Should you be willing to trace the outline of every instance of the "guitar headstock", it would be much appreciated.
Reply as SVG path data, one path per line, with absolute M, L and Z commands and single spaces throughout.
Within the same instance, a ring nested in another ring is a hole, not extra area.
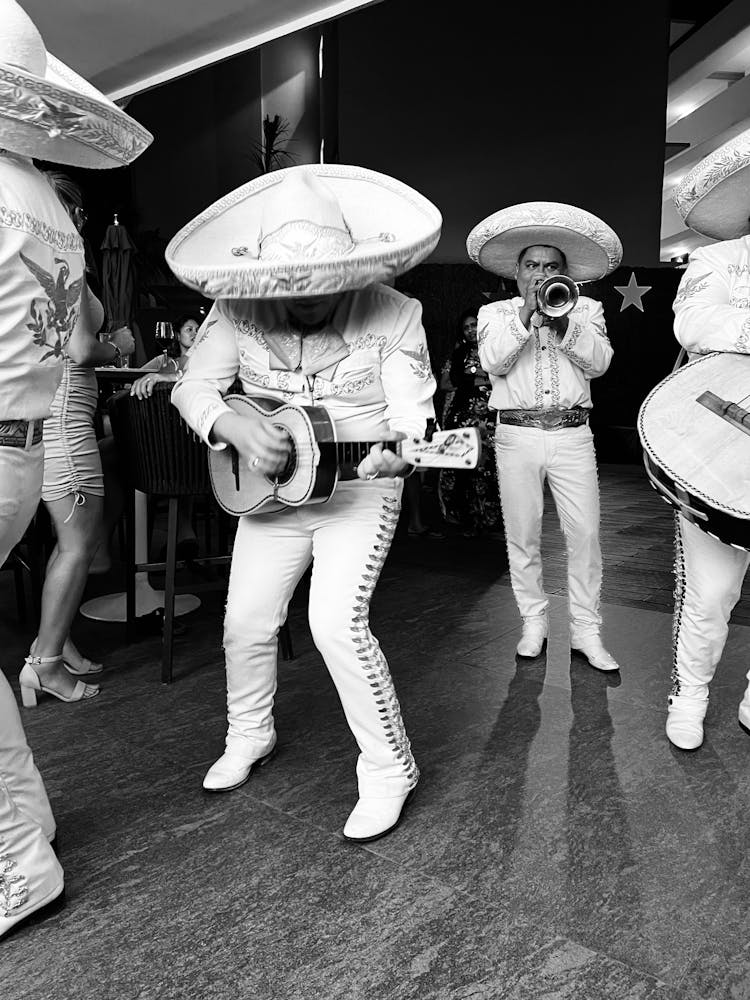
M 400 451 L 402 459 L 419 468 L 437 467 L 441 468 L 472 469 L 477 467 L 481 454 L 482 445 L 478 429 L 473 427 L 434 431 L 430 439 L 407 438 L 401 442 Z

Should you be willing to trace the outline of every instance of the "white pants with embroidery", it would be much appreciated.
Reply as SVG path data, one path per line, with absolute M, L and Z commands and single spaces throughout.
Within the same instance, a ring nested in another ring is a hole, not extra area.
M 729 618 L 740 596 L 742 585 L 750 560 L 750 553 L 719 542 L 679 515 L 676 519 L 675 601 L 674 616 L 674 658 L 672 676 L 672 694 L 700 698 L 708 697 L 708 686 L 714 675 L 727 639 Z
M 549 484 L 566 542 L 568 561 L 568 589 L 571 636 L 580 637 L 599 633 L 602 621 L 599 610 L 602 575 L 602 559 L 599 538 L 600 517 L 598 479 L 592 433 L 588 425 L 548 430 L 497 423 L 495 440 L 497 465 L 512 588 L 521 616 L 525 619 L 547 616 L 548 597 L 544 590 L 541 551 L 541 540 L 545 479 Z
M 224 630 L 226 660 L 228 721 L 226 749 L 252 759 L 267 747 L 275 729 L 272 712 L 276 683 L 278 630 L 285 620 L 291 595 L 312 558 L 313 565 L 309 601 L 309 619 L 312 635 L 337 689 L 350 728 L 360 748 L 357 771 L 360 796 L 385 797 L 400 795 L 416 784 L 418 776 L 386 659 L 369 628 L 369 603 L 392 540 L 400 510 L 401 479 L 342 482 L 329 502 L 241 518 L 234 546 Z
M 49 843 L 55 832 L 55 823 L 44 786 L 26 739 L 15 697 L 4 675 L 0 671 L 0 935 L 13 922 L 38 908 L 59 893 L 63 880 L 63 872 Z M 0 447 L 0 566 L 4 563 L 12 549 L 21 538 L 36 510 L 40 498 L 43 467 L 43 446 L 39 444 L 29 449 Z

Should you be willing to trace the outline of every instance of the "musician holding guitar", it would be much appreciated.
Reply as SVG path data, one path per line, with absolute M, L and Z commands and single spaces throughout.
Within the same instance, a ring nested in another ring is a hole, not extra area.
M 750 435 L 750 420 L 745 423 L 750 389 L 750 240 L 748 230 L 750 167 L 750 129 L 733 139 L 701 161 L 681 182 L 673 198 L 688 228 L 721 242 L 695 250 L 682 278 L 674 303 L 675 335 L 694 361 L 667 379 L 661 392 L 667 401 L 650 420 L 645 402 L 638 426 L 647 452 L 672 478 L 671 497 L 681 511 L 677 518 L 675 571 L 674 654 L 666 732 L 673 745 L 687 751 L 702 746 L 710 683 L 724 650 L 731 611 L 738 600 L 750 559 Z M 739 725 L 750 730 L 750 686 L 739 705 Z M 683 406 L 671 390 L 685 387 Z M 662 457 L 656 455 L 663 435 Z
M 369 605 L 399 517 L 402 477 L 412 468 L 389 441 L 422 438 L 433 412 L 432 397 L 435 389 L 418 302 L 381 283 L 411 268 L 431 252 L 440 235 L 441 217 L 436 208 L 414 190 L 387 176 L 352 166 L 321 164 L 283 169 L 258 178 L 211 206 L 172 240 L 166 258 L 179 279 L 217 300 L 202 326 L 172 398 L 186 421 L 209 444 L 216 493 L 241 514 L 234 547 L 225 621 L 228 728 L 225 751 L 205 776 L 203 787 L 210 792 L 227 792 L 244 784 L 255 766 L 270 760 L 277 742 L 272 711 L 276 682 L 277 635 L 296 585 L 312 559 L 309 613 L 311 632 L 334 682 L 360 753 L 357 765 L 359 799 L 344 828 L 344 837 L 357 843 L 377 839 L 394 829 L 419 778 L 385 657 L 368 625 Z M 222 397 L 238 375 L 247 397 Z

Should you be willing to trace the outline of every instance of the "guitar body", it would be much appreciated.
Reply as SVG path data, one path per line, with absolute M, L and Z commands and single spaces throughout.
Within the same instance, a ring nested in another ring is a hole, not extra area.
M 641 406 L 638 417 L 638 433 L 644 449 L 644 463 L 652 485 L 689 520 L 724 543 L 750 550 L 750 426 L 744 430 L 705 404 L 707 396 L 719 397 L 721 402 L 732 402 L 747 408 L 750 392 L 750 356 L 724 353 L 717 353 L 700 357 L 669 375 L 651 391 Z
M 335 427 L 324 407 L 300 406 L 272 398 L 231 394 L 224 401 L 238 414 L 256 413 L 276 426 L 286 431 L 293 444 L 289 464 L 277 481 L 251 471 L 244 462 L 238 461 L 236 451 L 231 447 L 217 451 L 209 449 L 209 471 L 213 490 L 219 504 L 226 512 L 236 516 L 280 510 L 288 506 L 294 507 L 309 503 L 323 503 L 333 495 L 338 476 Z

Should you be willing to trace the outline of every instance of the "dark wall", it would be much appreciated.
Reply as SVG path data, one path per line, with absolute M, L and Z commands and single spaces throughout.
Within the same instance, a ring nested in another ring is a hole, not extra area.
M 661 209 L 668 47 L 668 0 L 637 0 L 619 8 L 615 19 L 609 7 L 582 0 L 509 4 L 473 0 L 442 7 L 431 0 L 388 0 L 339 20 L 339 160 L 388 172 L 413 185 L 437 204 L 444 216 L 444 233 L 433 260 L 465 260 L 465 237 L 474 224 L 500 207 L 529 200 L 551 200 L 575 203 L 606 219 L 623 241 L 627 265 L 658 264 Z
M 257 174 L 252 161 L 252 143 L 259 138 L 261 122 L 260 101 L 260 52 L 254 50 L 152 90 L 133 99 L 126 110 L 156 136 L 153 144 L 131 167 L 133 190 L 133 226 L 138 229 L 157 229 L 167 239 L 216 199 Z

